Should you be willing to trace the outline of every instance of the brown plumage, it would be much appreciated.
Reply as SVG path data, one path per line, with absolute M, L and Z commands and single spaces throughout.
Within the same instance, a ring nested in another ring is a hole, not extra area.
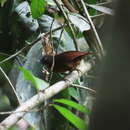
M 54 57 L 54 62 L 53 71 L 56 72 L 60 72 L 71 71 L 76 69 L 77 65 L 79 65 L 82 58 L 87 55 L 92 54 L 94 53 L 88 52 L 72 51 L 69 51 L 65 52 L 58 54 L 54 56 L 50 55 L 45 55 L 41 60 L 42 63 L 47 66 L 47 67 L 50 71 L 53 63 L 53 59 Z

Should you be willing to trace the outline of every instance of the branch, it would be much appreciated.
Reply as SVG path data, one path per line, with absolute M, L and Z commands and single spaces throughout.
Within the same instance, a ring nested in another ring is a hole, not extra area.
M 84 89 L 94 93 L 96 93 L 96 91 L 95 90 L 81 85 L 75 84 L 69 84 L 78 88 Z
M 54 32 L 61 29 L 65 26 L 67 25 L 62 25 L 64 26 L 61 26 L 52 30 L 51 32 L 43 33 L 42 32 L 41 37 L 38 37 L 38 38 L 29 44 L 28 44 L 24 47 L 14 54 L 12 55 L 0 62 L 0 65 L 15 57 L 27 49 L 31 47 L 35 44 L 42 39 L 42 36 L 43 37 L 51 33 L 52 32 Z
M 95 19 L 99 17 L 101 17 L 107 15 L 104 13 L 100 13 L 102 14 L 93 15 L 95 16 L 91 16 L 90 15 L 91 19 Z
M 77 42 L 75 33 L 72 26 L 71 25 L 69 18 L 68 20 L 67 12 L 66 14 L 62 6 L 59 2 L 58 0 L 54 0 L 54 1 L 59 9 L 62 13 L 65 19 L 68 26 L 69 27 L 72 34 L 73 39 L 76 50 L 79 50 L 78 43 Z
M 70 12 L 75 13 L 79 13 L 79 11 L 74 8 L 71 4 L 69 0 L 63 0 L 63 2 L 65 6 Z
M 6 79 L 10 85 L 18 101 L 19 105 L 21 105 L 21 100 L 20 100 L 16 91 L 15 88 L 7 75 L 2 68 L 1 66 L 0 69 L 0 70 L 3 74 Z
M 92 64 L 93 63 L 89 62 L 85 64 L 82 62 L 80 63 L 82 63 L 79 67 L 78 69 L 83 73 L 76 72 L 78 71 L 73 71 L 71 74 L 64 78 L 68 80 L 62 80 L 58 82 L 46 89 L 42 91 L 38 92 L 38 94 L 37 94 L 25 102 L 14 111 L 14 113 L 9 116 L 4 120 L 0 123 L 0 129 L 7 129 L 13 125 L 26 114 L 26 111 L 30 111 L 31 110 L 38 105 L 44 101 L 52 97 L 62 91 L 62 90 L 66 89 L 68 85 L 69 85 L 77 79 L 86 72 L 87 72 L 92 68 Z
M 86 17 L 88 20 L 92 29 L 93 34 L 94 34 L 97 41 L 97 45 L 96 45 L 99 50 L 99 51 L 101 54 L 102 57 L 104 54 L 104 50 L 100 39 L 97 32 L 95 27 L 92 21 L 90 16 L 89 15 L 88 11 L 85 4 L 83 0 L 81 0 L 81 3 L 83 7 L 83 9 L 85 13 Z

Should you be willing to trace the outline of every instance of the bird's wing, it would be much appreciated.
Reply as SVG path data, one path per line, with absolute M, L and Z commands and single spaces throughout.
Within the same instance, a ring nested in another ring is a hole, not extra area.
M 59 62 L 61 59 L 61 61 L 68 62 L 72 61 L 80 57 L 82 57 L 88 54 L 92 54 L 90 52 L 86 52 L 72 51 L 68 51 L 70 52 L 65 52 L 57 55 L 58 58 L 60 58 Z

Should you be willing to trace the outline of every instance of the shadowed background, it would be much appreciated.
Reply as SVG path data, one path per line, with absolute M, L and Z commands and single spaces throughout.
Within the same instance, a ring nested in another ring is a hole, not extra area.
M 105 56 L 102 64 L 100 67 L 101 72 L 99 73 L 101 76 L 100 80 L 95 83 L 98 83 L 97 94 L 97 99 L 95 104 L 93 108 L 93 112 L 90 121 L 90 125 L 89 130 L 125 130 L 130 129 L 130 1 L 128 0 L 118 0 L 116 4 L 116 15 L 111 21 L 109 17 L 106 19 L 108 23 L 109 27 L 107 26 L 105 30 L 106 37 L 105 44 L 107 44 L 106 52 L 106 56 Z

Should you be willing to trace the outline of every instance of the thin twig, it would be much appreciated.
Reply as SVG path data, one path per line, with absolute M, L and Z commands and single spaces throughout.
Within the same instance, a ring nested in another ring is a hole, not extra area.
M 17 94 L 17 93 L 14 87 L 9 78 L 1 67 L 0 66 L 0 70 L 3 74 L 10 85 L 18 101 L 19 105 L 21 105 L 21 101 Z
M 52 36 L 52 28 L 55 20 L 54 17 L 51 23 L 50 30 L 50 41 L 53 42 L 53 41 Z M 52 44 L 53 50 L 54 48 L 53 43 Z
M 71 31 L 73 38 L 76 50 L 79 50 L 76 38 L 73 28 L 70 23 L 68 19 L 68 17 L 60 3 L 59 4 L 58 0 L 54 0 L 58 7 L 62 13 Z
M 60 34 L 58 42 L 58 45 L 56 49 L 56 53 L 57 55 L 57 51 L 59 46 L 61 42 L 62 36 L 64 31 L 64 27 L 63 27 Z M 64 24 L 65 24 L 65 23 L 64 22 Z
M 29 44 L 28 44 L 17 52 L 5 59 L 0 62 L 0 65 L 15 57 L 27 49 L 28 49 L 36 43 L 42 39 L 42 37 L 46 36 L 47 35 L 51 33 L 49 32 L 45 33 L 43 33 L 40 35 L 42 36 L 38 38 Z M 52 32 L 54 32 L 63 28 L 63 26 L 60 26 L 60 27 L 53 29 Z M 66 25 L 65 24 L 65 26 L 66 26 Z
M 99 17 L 101 17 L 107 15 L 105 13 L 101 13 L 93 16 L 91 16 L 90 15 L 91 19 L 95 19 Z
M 21 49 L 17 52 L 5 59 L 0 62 L 0 65 L 15 57 L 21 53 L 29 47 L 29 45 L 27 45 Z
M 50 27 L 50 39 L 53 51 L 52 50 L 53 56 L 52 54 L 53 58 L 53 59 L 51 67 L 51 71 L 49 79 L 49 84 L 50 84 L 53 74 L 53 70 L 55 62 L 55 58 L 54 55 L 55 57 L 54 46 L 52 36 L 52 30 L 53 24 L 55 19 L 53 19 Z
M 87 90 L 91 92 L 96 93 L 96 91 L 90 88 L 83 86 L 75 84 L 70 84 L 73 86 L 83 89 Z
M 6 56 L 10 56 L 11 55 L 1 52 L 0 51 L 0 55 Z
M 85 4 L 83 0 L 81 0 L 81 3 L 83 7 L 86 17 L 87 18 L 89 22 L 93 32 L 97 41 L 97 44 L 99 45 L 95 45 L 99 48 L 99 51 L 101 54 L 102 57 L 104 54 L 104 50 L 100 39 L 97 32 L 95 27 L 92 21 L 90 16 L 89 15 L 88 11 Z
M 79 13 L 79 11 L 74 8 L 71 4 L 69 0 L 63 0 L 63 2 L 65 6 L 70 12 L 75 13 Z
M 75 32 L 71 24 L 70 23 L 69 17 L 67 12 L 66 14 L 67 18 L 66 21 L 70 24 L 68 24 L 71 30 L 73 38 L 75 45 L 76 50 L 78 51 L 79 50 L 78 41 L 77 43 Z

